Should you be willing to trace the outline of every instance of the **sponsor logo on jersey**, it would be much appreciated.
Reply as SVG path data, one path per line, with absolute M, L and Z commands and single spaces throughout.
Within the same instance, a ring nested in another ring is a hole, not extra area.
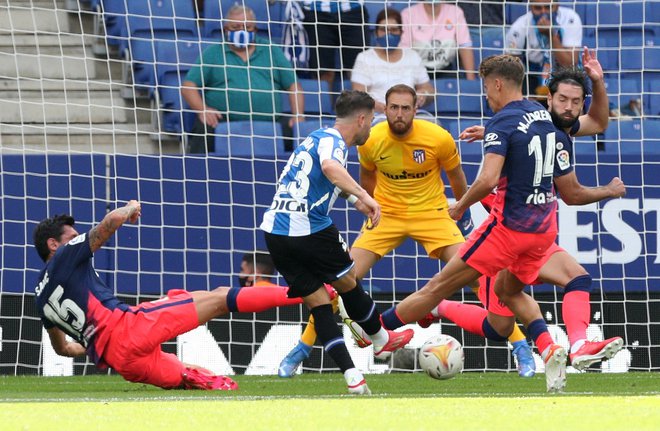
M 274 198 L 269 210 L 280 212 L 299 213 L 307 213 L 307 206 L 306 202 L 300 202 L 294 199 L 286 198 Z
M 569 168 L 571 166 L 570 161 L 570 157 L 568 151 L 564 150 L 562 150 L 557 153 L 556 159 L 561 170 L 565 170 Z
M 414 161 L 420 164 L 422 164 L 426 159 L 425 154 L 425 150 L 419 149 L 415 149 L 417 150 L 413 150 L 413 157 Z
M 497 145 L 501 145 L 501 141 L 498 140 L 498 136 L 497 133 L 488 133 L 485 137 L 483 147 L 485 148 L 489 146 Z
M 426 177 L 432 170 L 427 170 L 425 171 L 416 173 L 414 172 L 410 172 L 404 171 L 399 174 L 391 174 L 386 172 L 382 172 L 384 176 L 390 179 L 394 180 L 413 179 L 417 179 Z

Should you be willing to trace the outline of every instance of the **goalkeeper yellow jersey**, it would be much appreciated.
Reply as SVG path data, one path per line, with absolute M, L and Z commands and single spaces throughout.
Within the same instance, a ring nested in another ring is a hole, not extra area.
M 376 184 L 374 196 L 381 206 L 383 212 L 395 213 L 408 212 L 417 212 L 447 208 L 448 204 L 445 194 L 445 186 L 441 177 L 441 170 L 449 171 L 460 165 L 460 158 L 454 139 L 445 129 L 429 121 L 415 119 L 411 129 L 407 136 L 400 138 L 390 132 L 389 124 L 385 121 L 374 126 L 366 143 L 358 148 L 359 159 L 362 166 L 369 171 L 376 170 Z

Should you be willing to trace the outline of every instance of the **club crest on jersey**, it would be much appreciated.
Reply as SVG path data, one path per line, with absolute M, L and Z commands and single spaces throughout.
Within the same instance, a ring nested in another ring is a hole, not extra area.
M 414 161 L 420 164 L 424 162 L 426 159 L 425 154 L 425 150 L 419 149 L 415 149 L 417 150 L 413 150 L 413 157 Z
M 570 157 L 568 151 L 564 150 L 562 150 L 557 153 L 556 159 L 561 170 L 565 170 L 569 168 L 570 166 Z

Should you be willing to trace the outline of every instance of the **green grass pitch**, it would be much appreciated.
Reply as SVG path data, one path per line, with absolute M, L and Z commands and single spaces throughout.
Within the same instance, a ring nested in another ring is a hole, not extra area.
M 141 430 L 285 430 L 353 430 L 514 429 L 595 429 L 660 430 L 660 373 L 641 372 L 621 374 L 586 373 L 569 375 L 565 394 L 546 394 L 543 373 L 531 379 L 521 379 L 514 373 L 465 373 L 446 381 L 433 380 L 421 373 L 398 373 L 366 376 L 373 393 L 371 397 L 346 396 L 343 378 L 338 374 L 305 373 L 292 379 L 282 379 L 272 376 L 234 376 L 240 388 L 237 392 L 164 390 L 144 385 L 129 383 L 117 376 L 96 376 L 55 378 L 28 376 L 0 377 L 0 430 Z

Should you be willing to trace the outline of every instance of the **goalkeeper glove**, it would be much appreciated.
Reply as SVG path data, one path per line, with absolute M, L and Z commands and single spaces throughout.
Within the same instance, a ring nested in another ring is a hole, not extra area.
M 471 217 L 471 213 L 469 207 L 464 213 L 462 217 L 456 222 L 463 236 L 467 237 L 469 233 L 473 230 L 474 224 Z

